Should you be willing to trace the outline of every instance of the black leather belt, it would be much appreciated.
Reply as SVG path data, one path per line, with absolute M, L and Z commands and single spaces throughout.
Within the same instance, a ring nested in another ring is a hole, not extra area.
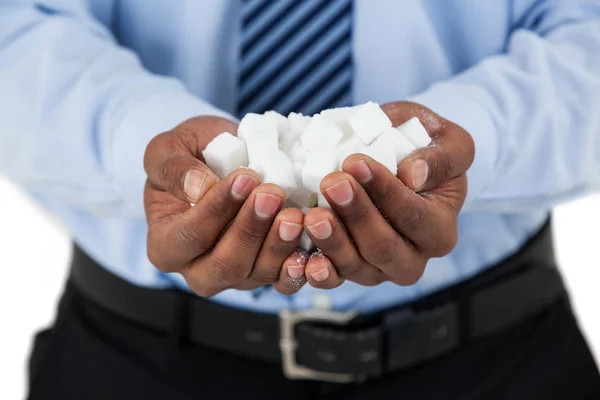
M 178 290 L 160 290 L 135 286 L 113 275 L 98 265 L 76 246 L 72 261 L 71 282 L 87 297 L 115 314 L 158 331 L 167 332 L 184 318 L 188 338 L 193 342 L 257 359 L 282 363 L 285 374 L 291 379 L 308 379 L 335 382 L 349 382 L 383 374 L 388 371 L 410 368 L 455 349 L 473 339 L 504 329 L 541 311 L 566 294 L 561 277 L 555 266 L 550 223 L 548 223 L 519 252 L 470 280 L 413 302 L 370 315 L 360 315 L 352 311 L 341 313 L 321 310 L 295 311 L 284 310 L 278 315 L 258 313 L 227 307 Z

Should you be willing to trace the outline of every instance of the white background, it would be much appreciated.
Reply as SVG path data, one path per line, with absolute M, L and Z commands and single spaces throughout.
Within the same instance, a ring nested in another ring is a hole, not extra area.
M 56 302 L 64 281 L 70 250 L 68 238 L 63 230 L 36 207 L 13 186 L 0 177 L 0 400 L 16 400 L 24 398 L 25 376 L 25 364 L 32 334 L 52 321 Z M 600 195 L 561 206 L 555 214 L 555 232 L 558 256 L 573 297 L 581 325 L 596 355 L 596 359 L 600 361 L 600 314 L 597 309 L 600 302 Z

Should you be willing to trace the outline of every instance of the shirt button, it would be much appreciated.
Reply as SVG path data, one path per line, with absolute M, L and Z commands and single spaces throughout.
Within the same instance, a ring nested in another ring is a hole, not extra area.
M 326 310 L 331 310 L 332 307 L 332 303 L 330 298 L 328 295 L 323 293 L 320 293 L 313 296 L 312 301 L 313 309 Z

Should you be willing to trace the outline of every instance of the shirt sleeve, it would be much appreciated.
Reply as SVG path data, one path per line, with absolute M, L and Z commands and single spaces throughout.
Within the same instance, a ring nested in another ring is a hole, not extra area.
M 519 25 L 510 36 L 505 54 L 490 57 L 452 79 L 438 83 L 409 99 L 427 106 L 446 118 L 459 124 L 473 136 L 476 147 L 475 161 L 469 172 L 469 191 L 464 209 L 497 212 L 520 212 L 535 209 L 548 209 L 557 203 L 598 190 L 600 182 L 600 1 L 540 1 L 520 15 Z
M 105 27 L 95 21 L 85 8 L 83 0 L 49 0 L 36 2 L 27 0 L 0 0 L 0 146 L 0 172 L 18 183 L 31 193 L 79 208 L 100 211 L 106 215 L 143 216 L 143 187 L 145 180 L 143 165 L 144 150 L 151 138 L 196 115 L 230 116 L 189 93 L 180 81 L 152 74 L 145 70 L 134 53 L 118 45 Z

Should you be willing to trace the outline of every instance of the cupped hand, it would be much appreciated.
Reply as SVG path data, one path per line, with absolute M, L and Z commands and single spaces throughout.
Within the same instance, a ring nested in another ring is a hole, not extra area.
M 467 195 L 467 171 L 474 159 L 474 144 L 472 138 L 463 128 L 420 105 L 407 102 L 394 102 L 381 107 L 396 127 L 416 115 L 434 140 L 428 147 L 416 150 L 399 164 L 396 177 L 385 167 L 368 156 L 361 154 L 352 155 L 343 162 L 342 172 L 331 173 L 321 181 L 321 189 L 335 212 L 336 216 L 329 210 L 321 208 L 312 209 L 304 218 L 304 224 L 316 246 L 322 251 L 323 255 L 311 258 L 305 268 L 308 281 L 313 287 L 329 289 L 338 286 L 346 279 L 370 286 L 389 281 L 402 285 L 413 285 L 422 276 L 429 258 L 445 256 L 455 247 L 457 240 L 457 217 Z
M 147 247 L 149 261 L 162 271 L 180 273 L 185 279 L 190 289 L 200 296 L 208 297 L 230 288 L 248 290 L 271 284 L 280 292 L 290 294 L 296 292 L 305 282 L 303 277 L 307 256 L 296 250 L 302 229 L 304 214 L 299 210 L 290 208 L 282 209 L 285 199 L 285 192 L 276 185 L 262 184 L 257 173 L 249 169 L 239 169 L 219 180 L 204 163 L 201 152 L 214 137 L 222 132 L 236 133 L 237 124 L 219 117 L 197 117 L 184 122 L 172 130 L 157 136 L 148 145 L 145 154 L 144 165 L 148 178 L 145 189 L 144 202 L 148 226 Z

